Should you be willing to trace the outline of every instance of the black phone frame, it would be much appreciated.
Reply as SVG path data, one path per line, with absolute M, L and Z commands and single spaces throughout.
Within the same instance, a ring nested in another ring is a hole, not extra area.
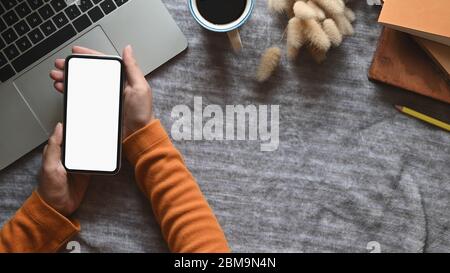
M 123 131 L 122 127 L 123 123 L 123 97 L 125 81 L 125 68 L 123 60 L 118 56 L 94 55 L 72 54 L 65 59 L 64 84 L 64 107 L 63 130 L 62 156 L 61 160 L 64 167 L 68 173 L 107 175 L 115 175 L 119 172 L 121 167 L 122 149 L 122 135 Z M 70 60 L 75 58 L 88 59 L 92 59 L 111 60 L 120 62 L 121 68 L 120 98 L 119 107 L 119 122 L 117 150 L 116 169 L 113 171 L 85 170 L 77 170 L 68 168 L 65 163 L 66 145 L 65 147 L 66 139 L 66 132 L 67 110 L 67 101 L 69 75 L 69 71 L 70 67 L 69 64 Z

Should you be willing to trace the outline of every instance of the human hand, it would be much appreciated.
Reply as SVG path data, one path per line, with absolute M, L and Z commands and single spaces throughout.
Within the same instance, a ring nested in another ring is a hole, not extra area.
M 48 141 L 48 145 L 44 148 L 41 172 L 37 192 L 42 199 L 49 205 L 64 216 L 70 216 L 80 205 L 90 181 L 90 177 L 86 175 L 74 174 L 68 174 L 61 161 L 61 146 L 63 138 L 63 133 L 62 124 L 58 122 L 53 134 Z
M 127 46 L 123 52 L 123 60 L 125 65 L 127 80 L 124 92 L 124 113 L 123 138 L 127 137 L 136 131 L 144 127 L 154 119 L 152 104 L 152 91 L 134 57 L 131 45 Z M 62 93 L 64 89 L 64 75 L 65 63 L 64 59 L 57 59 L 55 62 L 55 66 L 58 70 L 52 70 L 50 76 L 54 81 L 54 88 Z M 83 54 L 104 55 L 103 53 L 83 47 L 74 46 L 71 51 L 75 54 Z

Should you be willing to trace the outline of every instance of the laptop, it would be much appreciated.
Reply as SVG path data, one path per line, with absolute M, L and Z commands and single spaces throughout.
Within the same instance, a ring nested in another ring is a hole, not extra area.
M 120 55 L 125 45 L 132 44 L 137 60 L 146 75 L 187 48 L 186 39 L 160 0 L 0 0 L 0 171 L 47 140 L 57 122 L 62 120 L 63 106 L 62 100 L 63 96 L 54 90 L 52 81 L 48 76 L 56 58 L 64 58 L 70 54 L 72 46 L 77 45 L 94 49 L 109 55 Z

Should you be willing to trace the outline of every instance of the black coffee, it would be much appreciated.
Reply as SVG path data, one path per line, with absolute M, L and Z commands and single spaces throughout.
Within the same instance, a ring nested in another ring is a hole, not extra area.
M 197 6 L 200 13 L 206 20 L 212 23 L 221 25 L 231 23 L 235 21 L 240 18 L 244 11 L 248 0 L 196 0 Z

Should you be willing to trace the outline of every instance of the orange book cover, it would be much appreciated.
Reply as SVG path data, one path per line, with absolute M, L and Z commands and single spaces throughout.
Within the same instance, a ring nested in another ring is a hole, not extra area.
M 450 46 L 450 0 L 385 0 L 379 19 L 379 22 L 385 26 L 417 36 Z
M 417 43 L 421 46 L 436 63 L 442 70 L 446 78 L 450 81 L 450 46 L 448 46 L 418 37 L 414 37 Z
M 389 28 L 385 28 L 382 33 L 368 75 L 370 79 L 378 81 L 418 93 L 450 104 L 450 85 L 446 80 L 440 71 L 431 59 L 409 35 Z

